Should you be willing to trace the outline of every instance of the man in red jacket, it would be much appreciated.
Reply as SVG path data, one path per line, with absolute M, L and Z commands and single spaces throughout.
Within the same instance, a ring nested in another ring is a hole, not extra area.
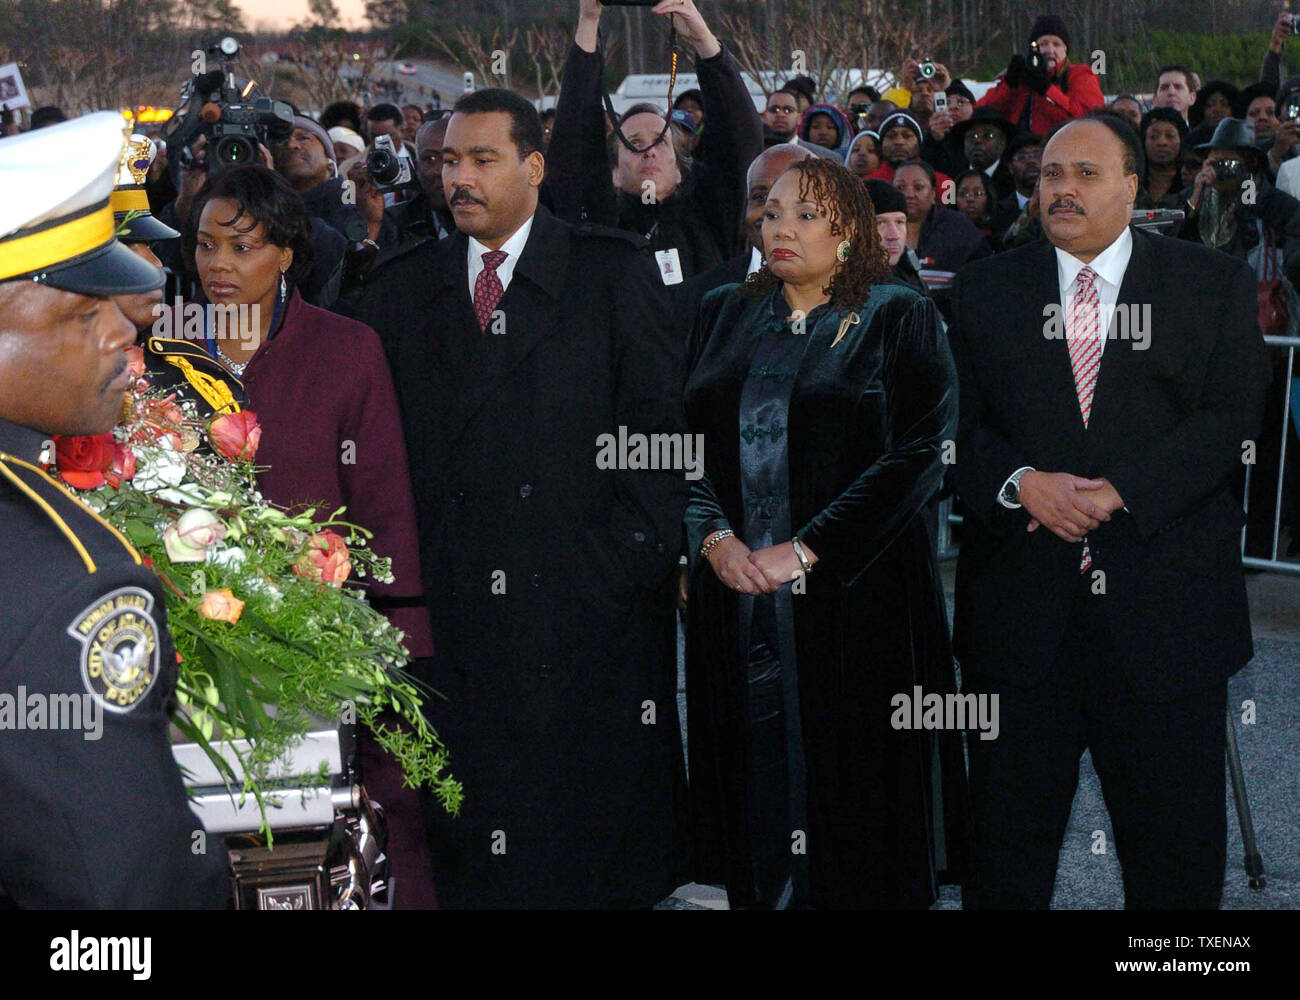
M 1067 58 L 1068 38 L 1063 19 L 1054 15 L 1045 15 L 1036 19 L 1030 34 L 1030 47 L 1036 44 L 1041 63 L 1033 66 L 1024 54 L 1016 54 L 994 88 L 976 103 L 976 107 L 993 107 L 1019 128 L 1044 136 L 1058 124 L 1104 106 L 1104 99 L 1097 76 L 1087 64 L 1071 64 Z

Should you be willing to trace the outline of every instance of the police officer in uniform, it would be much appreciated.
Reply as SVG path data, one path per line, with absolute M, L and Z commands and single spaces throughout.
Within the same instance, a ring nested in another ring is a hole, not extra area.
M 0 829 L 0 894 L 11 906 L 64 908 L 221 907 L 228 905 L 228 862 L 218 837 L 208 835 L 190 810 L 168 739 L 168 709 L 176 674 L 176 655 L 167 631 L 164 598 L 157 579 L 124 537 L 63 488 L 44 468 L 53 457 L 52 435 L 96 435 L 110 431 L 121 414 L 129 374 L 123 352 L 136 334 L 111 296 L 143 292 L 161 285 L 162 273 L 113 239 L 114 215 L 109 202 L 123 144 L 123 119 L 107 111 L 9 139 L 0 148 L 0 182 L 12 195 L 0 203 L 0 605 L 0 799 L 6 810 Z

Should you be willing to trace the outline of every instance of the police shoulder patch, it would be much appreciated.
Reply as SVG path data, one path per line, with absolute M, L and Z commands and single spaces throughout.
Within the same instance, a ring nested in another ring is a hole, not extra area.
M 122 714 L 132 711 L 147 695 L 158 679 L 160 660 L 160 633 L 152 613 L 154 596 L 142 588 L 129 586 L 116 589 L 84 609 L 67 628 L 67 634 L 82 645 L 80 661 L 82 680 L 86 689 L 107 711 Z

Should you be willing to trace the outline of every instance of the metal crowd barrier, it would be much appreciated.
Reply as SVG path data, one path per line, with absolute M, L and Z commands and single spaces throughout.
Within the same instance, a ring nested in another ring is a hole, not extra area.
M 1242 564 L 1249 568 L 1300 575 L 1300 561 L 1289 561 L 1279 558 L 1282 506 L 1287 468 L 1288 439 L 1292 421 L 1293 396 L 1300 378 L 1293 376 L 1297 348 L 1300 348 L 1300 337 L 1268 336 L 1263 339 L 1268 346 L 1287 348 L 1285 385 L 1279 447 L 1279 466 L 1274 499 L 1274 510 L 1271 545 L 1269 558 L 1245 556 L 1247 526 L 1243 525 L 1241 536 Z M 949 498 L 941 502 L 938 509 L 937 548 L 938 558 L 942 560 L 956 557 L 960 548 L 952 539 L 952 525 L 962 524 L 962 516 L 953 513 L 953 500 Z M 1243 510 L 1249 512 L 1251 476 L 1254 466 L 1246 465 Z
M 1281 526 L 1282 503 L 1287 467 L 1287 450 L 1291 421 L 1293 390 L 1297 381 L 1294 375 L 1296 349 L 1300 346 L 1300 337 L 1278 336 L 1265 336 L 1266 345 L 1287 348 L 1285 368 L 1286 373 L 1282 417 L 1280 424 L 1279 465 L 1274 501 L 1274 512 L 1270 554 L 1269 558 L 1245 556 L 1247 526 L 1243 526 L 1241 538 L 1242 562 L 1246 567 L 1300 575 L 1300 563 L 1279 559 L 1279 542 Z M 1246 465 L 1243 510 L 1249 511 L 1251 477 L 1253 465 Z

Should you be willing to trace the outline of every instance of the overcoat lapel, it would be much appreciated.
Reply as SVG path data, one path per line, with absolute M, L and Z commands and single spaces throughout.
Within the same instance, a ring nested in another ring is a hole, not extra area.
M 569 254 L 569 232 L 545 208 L 537 207 L 529 237 L 498 307 L 504 318 L 498 334 L 491 324 L 485 332 L 480 332 L 468 291 L 468 239 L 458 233 L 459 247 L 451 248 L 457 258 L 456 267 L 459 297 L 465 308 L 458 310 L 465 359 L 463 389 L 450 439 L 457 439 L 484 405 L 500 392 L 509 376 L 537 347 L 560 329 L 562 318 L 561 298 Z M 474 338 L 503 338 L 501 343 L 476 342 Z
M 1143 305 L 1150 306 L 1154 297 L 1151 236 L 1134 229 L 1131 257 L 1123 278 L 1100 366 L 1088 431 L 1094 436 L 1107 435 L 1117 426 L 1123 434 L 1125 408 L 1131 400 L 1142 398 L 1134 385 L 1143 359 L 1136 356 L 1150 349 L 1152 340 L 1146 339 L 1143 351 L 1136 351 L 1133 338 L 1137 324 L 1145 323 Z M 1149 338 L 1152 331 L 1144 328 L 1145 335 Z
M 1034 259 L 1026 270 L 1026 293 L 1009 311 L 1007 328 L 1013 331 L 1014 347 L 1024 351 L 1027 377 L 1024 386 L 1025 394 L 1037 394 L 1043 404 L 1041 411 L 1070 442 L 1080 442 L 1084 429 L 1066 336 L 1066 317 L 1060 297 L 1055 250 L 1050 242 L 1044 240 L 1035 245 Z M 1052 329 L 1044 308 L 1051 305 L 1059 309 L 1059 323 Z

